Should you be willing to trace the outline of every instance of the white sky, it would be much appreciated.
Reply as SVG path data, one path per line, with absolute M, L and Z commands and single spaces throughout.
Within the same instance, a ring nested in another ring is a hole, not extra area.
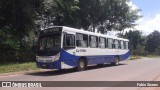
M 147 35 L 151 33 L 155 30 L 156 30 L 160 31 L 160 13 L 149 13 L 146 15 L 142 15 L 144 16 L 140 19 L 136 21 L 136 24 L 139 24 L 134 28 L 141 31 L 142 31 L 144 35 Z M 134 8 L 131 9 L 137 9 L 138 8 L 135 4 L 134 5 L 132 1 L 128 4 Z M 142 11 L 143 13 L 143 8 Z

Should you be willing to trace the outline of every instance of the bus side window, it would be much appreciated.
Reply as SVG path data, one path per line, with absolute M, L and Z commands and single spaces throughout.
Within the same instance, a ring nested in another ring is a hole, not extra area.
M 89 43 L 91 48 L 97 48 L 98 46 L 98 37 L 96 36 L 92 36 L 91 34 Z
M 115 49 L 119 49 L 119 40 L 116 40 L 115 38 L 114 44 L 115 48 L 114 46 Z
M 104 37 L 99 37 L 99 48 L 106 48 L 105 44 L 106 42 L 106 41 Z
M 125 44 L 126 42 L 126 49 L 129 49 L 129 42 L 126 41 Z
M 124 49 L 124 44 L 122 40 L 120 41 L 121 45 L 121 49 Z
M 88 47 L 88 35 L 84 34 L 77 33 L 76 36 L 76 46 L 79 47 Z
M 113 43 L 113 39 L 108 38 L 108 48 L 111 49 L 113 48 L 114 44 Z
M 63 45 L 65 49 L 75 48 L 75 35 L 71 34 L 65 34 L 64 36 L 63 43 L 64 41 Z

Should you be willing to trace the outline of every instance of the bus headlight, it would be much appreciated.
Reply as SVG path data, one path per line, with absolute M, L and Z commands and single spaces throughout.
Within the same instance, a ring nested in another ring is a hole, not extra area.
M 60 53 L 59 52 L 56 56 L 55 54 L 55 59 L 53 60 L 58 61 L 60 57 Z

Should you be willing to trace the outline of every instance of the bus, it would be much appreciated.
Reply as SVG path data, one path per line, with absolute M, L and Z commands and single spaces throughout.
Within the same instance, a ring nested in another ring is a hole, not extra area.
M 118 65 L 120 61 L 126 60 L 130 57 L 129 44 L 129 40 L 127 39 L 120 38 L 113 36 L 105 35 L 82 30 L 68 27 L 64 26 L 55 26 L 42 30 L 39 36 L 39 42 L 38 49 L 36 53 L 36 63 L 37 67 L 47 69 L 65 69 L 77 67 L 77 70 L 81 71 L 86 69 L 88 65 L 102 65 L 106 63 L 110 63 L 112 65 Z

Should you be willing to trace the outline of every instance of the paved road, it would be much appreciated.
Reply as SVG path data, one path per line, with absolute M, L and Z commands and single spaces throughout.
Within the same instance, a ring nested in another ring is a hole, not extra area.
M 56 71 L 47 71 L 32 73 L 24 74 L 20 74 L 5 76 L 0 76 L 0 81 L 160 81 L 160 58 L 149 59 L 145 58 L 144 59 L 131 61 L 124 61 L 118 66 L 116 66 L 104 65 L 104 67 L 90 66 L 86 71 L 78 72 L 76 70 L 72 69 L 68 70 Z M 31 90 L 35 89 L 44 90 L 42 89 L 51 90 L 93 90 L 160 90 L 160 88 L 149 88 L 131 87 L 120 87 L 122 88 L 116 87 L 79 87 L 81 88 L 75 87 L 58 87 L 54 88 L 0 88 L 0 90 L 18 90 L 16 89 L 25 90 Z

